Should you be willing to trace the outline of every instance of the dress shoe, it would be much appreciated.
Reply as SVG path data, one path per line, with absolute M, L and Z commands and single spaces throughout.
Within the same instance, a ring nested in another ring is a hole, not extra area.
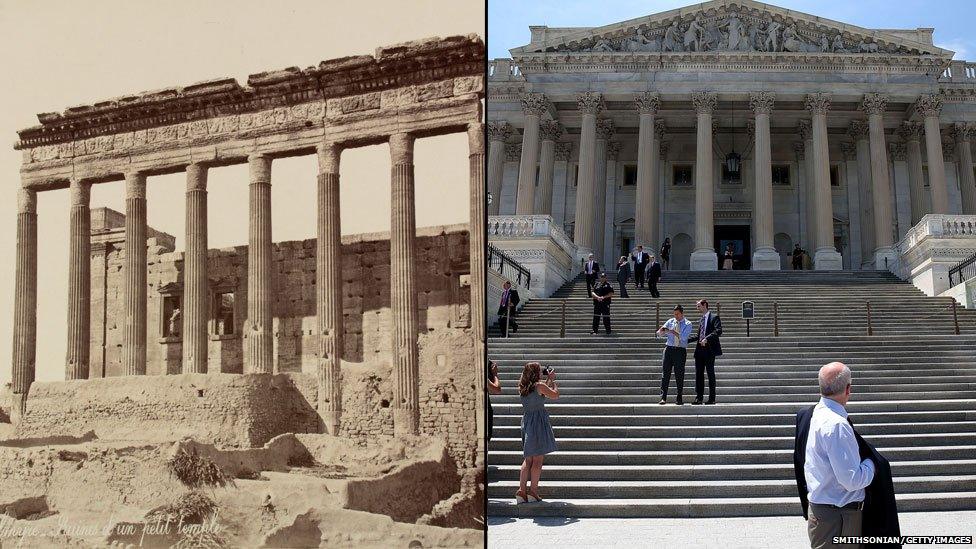
M 667 399 L 663 398 L 658 402 L 659 405 L 663 405 L 666 404 L 666 400 Z
M 681 399 L 677 399 L 679 400 L 676 400 L 676 404 L 679 405 L 683 405 L 683 401 Z
M 700 399 L 697 399 L 692 402 L 692 405 L 702 405 L 703 403 L 704 402 Z
M 707 405 L 711 405 L 715 404 L 715 400 L 714 399 L 710 399 L 704 403 Z

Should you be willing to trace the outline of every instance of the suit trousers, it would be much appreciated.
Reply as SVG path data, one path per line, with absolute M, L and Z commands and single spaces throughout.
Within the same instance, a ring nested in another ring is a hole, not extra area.
M 709 400 L 714 400 L 716 387 L 714 369 L 715 357 L 709 353 L 699 353 L 695 352 L 695 359 L 696 389 L 696 398 L 702 401 L 704 393 L 704 379 L 706 372 L 708 376 L 709 392 Z
M 659 298 L 660 294 L 657 287 L 657 282 L 655 279 L 654 281 L 650 281 L 648 284 L 650 292 L 653 298 Z
M 596 273 L 592 274 L 585 274 L 586 285 L 587 289 L 587 296 L 590 297 L 594 287 L 598 275 Z
M 858 548 L 860 544 L 834 544 L 831 539 L 835 536 L 860 536 L 862 531 L 862 510 L 842 508 L 830 505 L 810 503 L 808 513 L 808 534 L 812 549 Z
M 601 317 L 607 334 L 611 334 L 610 305 L 607 303 L 599 302 L 595 302 L 594 305 L 592 327 L 592 332 L 597 333 Z
M 637 288 L 643 287 L 645 283 L 645 268 L 643 267 L 635 266 L 634 272 L 635 276 L 635 284 Z
M 683 385 L 687 353 L 687 349 L 673 346 L 667 346 L 664 351 L 663 364 L 663 372 L 661 386 L 661 398 L 666 399 L 671 376 L 673 370 L 675 376 L 678 402 L 682 399 Z

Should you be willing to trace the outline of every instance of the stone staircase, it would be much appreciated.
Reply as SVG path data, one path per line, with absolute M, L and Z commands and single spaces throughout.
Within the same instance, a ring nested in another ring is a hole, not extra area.
M 900 511 L 976 510 L 976 310 L 956 310 L 961 335 L 956 335 L 950 299 L 928 297 L 889 273 L 873 272 L 666 272 L 660 301 L 630 287 L 630 299 L 613 299 L 613 335 L 589 335 L 592 310 L 582 278 L 567 284 L 551 298 L 527 302 L 519 319 L 520 330 L 506 340 L 493 328 L 489 333 L 489 357 L 499 363 L 504 394 L 491 397 L 495 415 L 488 460 L 489 516 L 664 517 L 800 515 L 792 466 L 795 412 L 818 401 L 816 375 L 821 364 L 840 359 L 853 368 L 853 396 L 848 408 L 858 430 L 891 460 Z M 698 319 L 694 301 L 702 297 L 722 307 L 724 355 L 716 361 L 718 404 L 694 407 L 694 362 L 689 351 L 682 407 L 674 404 L 673 380 L 668 405 L 658 405 L 663 341 L 652 334 L 676 304 L 682 304 L 693 323 Z M 560 450 L 546 457 L 541 493 L 546 503 L 513 504 L 522 457 L 519 425 L 521 409 L 515 387 L 524 362 L 533 360 L 555 367 L 563 396 L 548 405 Z M 757 319 L 751 322 L 749 338 L 740 308 L 742 300 L 754 300 Z M 778 303 L 778 337 L 773 336 L 772 303 Z M 560 338 L 563 301 L 566 305 L 566 338 Z M 867 336 L 867 301 L 871 303 L 872 334 Z

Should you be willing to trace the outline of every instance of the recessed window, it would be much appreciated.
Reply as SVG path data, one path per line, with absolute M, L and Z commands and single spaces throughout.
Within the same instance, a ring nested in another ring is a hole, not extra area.
M 831 166 L 829 171 L 830 177 L 830 183 L 832 187 L 840 187 L 840 174 L 838 166 Z
M 790 186 L 790 169 L 789 165 L 772 165 L 772 186 Z
M 182 323 L 181 312 L 181 300 L 180 296 L 174 295 L 163 295 L 162 299 L 163 313 L 161 326 L 162 330 L 161 337 L 178 337 L 181 332 Z
M 637 180 L 637 165 L 626 165 L 624 168 L 624 177 L 623 186 L 636 186 Z
M 211 309 L 212 315 L 212 331 L 214 335 L 234 335 L 234 311 L 235 297 L 232 291 L 218 292 L 214 294 L 214 298 L 213 305 Z
M 692 178 L 693 170 L 691 165 L 673 165 L 673 175 L 672 184 L 675 186 L 692 186 L 693 184 Z

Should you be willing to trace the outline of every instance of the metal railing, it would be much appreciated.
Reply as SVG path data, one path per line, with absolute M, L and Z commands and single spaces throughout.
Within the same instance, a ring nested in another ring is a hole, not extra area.
M 950 270 L 948 274 L 949 278 L 949 286 L 951 287 L 961 283 L 971 278 L 976 277 L 976 254 L 973 255 L 962 261 Z M 954 282 L 954 277 L 958 275 L 958 281 Z
M 530 288 L 531 274 L 529 270 L 501 251 L 489 244 L 488 248 L 487 265 L 499 273 L 504 277 L 515 282 L 519 286 L 526 288 Z

